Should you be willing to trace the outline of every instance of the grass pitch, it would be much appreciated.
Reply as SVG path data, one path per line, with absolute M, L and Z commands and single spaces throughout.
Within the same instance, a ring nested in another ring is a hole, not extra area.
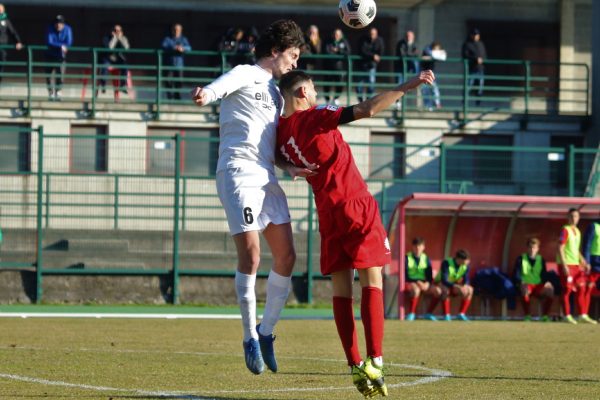
M 240 320 L 186 320 L 2 318 L 0 322 L 0 399 L 159 399 L 166 398 L 201 399 L 362 399 L 351 383 L 333 320 L 284 320 L 278 325 L 276 346 L 280 371 L 254 376 L 245 367 L 242 355 Z M 385 351 L 386 379 L 392 399 L 600 399 L 600 327 L 585 325 L 573 326 L 561 323 L 486 322 L 411 322 L 386 321 Z M 360 334 L 361 346 L 364 350 L 364 340 Z M 362 334 L 361 322 L 356 323 Z

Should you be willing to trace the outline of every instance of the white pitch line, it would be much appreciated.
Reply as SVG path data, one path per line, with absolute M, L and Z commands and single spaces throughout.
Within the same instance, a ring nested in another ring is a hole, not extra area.
M 212 398 L 194 394 L 197 392 L 185 391 L 170 392 L 162 391 L 151 391 L 139 389 L 127 389 L 71 383 L 60 381 L 54 381 L 11 374 L 0 373 L 1 378 L 48 385 L 84 389 L 96 391 L 111 391 L 133 393 L 150 396 L 161 396 L 165 398 L 199 400 L 211 400 Z M 450 371 L 429 368 L 415 365 L 386 362 L 388 366 L 424 371 L 431 374 L 413 381 L 393 384 L 387 383 L 388 387 L 392 388 L 413 386 L 432 383 L 453 376 Z M 311 387 L 250 390 L 246 389 L 236 390 L 221 390 L 215 391 L 211 390 L 205 391 L 213 395 L 243 393 L 264 393 L 307 392 L 338 391 L 355 390 L 354 386 L 336 387 Z M 71 351 L 85 351 L 139 353 L 166 353 L 161 351 L 114 349 L 83 349 L 67 349 Z M 298 357 L 284 356 L 279 359 L 298 359 L 325 362 L 345 362 L 345 360 L 337 359 L 325 359 L 309 357 Z M 224 356 L 240 356 L 236 354 L 188 352 L 167 352 L 171 354 L 203 355 Z M 13 349 L 48 350 L 43 348 L 18 347 Z
M 168 398 L 179 399 L 217 400 L 210 397 L 204 397 L 188 395 L 184 395 L 177 393 L 171 393 L 160 391 L 151 391 L 136 389 L 125 389 L 100 386 L 96 386 L 84 384 L 77 384 L 60 381 L 54 381 L 43 379 L 17 375 L 0 373 L 0 378 L 32 383 L 40 384 L 48 386 L 57 386 L 105 392 L 119 392 L 134 393 L 145 396 L 151 396 Z
M 241 316 L 236 314 L 173 314 L 151 313 L 58 313 L 30 312 L 25 313 L 21 312 L 0 312 L 0 317 L 13 318 L 94 318 L 98 319 L 105 318 L 120 318 L 143 319 L 241 319 Z

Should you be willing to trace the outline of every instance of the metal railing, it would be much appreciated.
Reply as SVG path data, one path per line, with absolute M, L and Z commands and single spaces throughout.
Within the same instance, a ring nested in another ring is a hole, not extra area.
M 184 276 L 233 276 L 234 270 L 193 268 L 181 261 L 180 234 L 193 231 L 226 232 L 226 220 L 215 189 L 214 176 L 194 173 L 186 163 L 186 145 L 196 141 L 216 144 L 216 138 L 195 138 L 178 135 L 169 136 L 69 135 L 47 134 L 39 127 L 0 132 L 4 135 L 13 134 L 26 135 L 14 140 L 23 144 L 25 162 L 17 161 L 14 168 L 0 162 L 0 226 L 7 229 L 27 229 L 35 232 L 35 259 L 0 261 L 0 268 L 33 270 L 36 275 L 36 301 L 42 301 L 42 278 L 47 275 L 135 275 L 170 276 L 173 286 L 172 301 L 177 303 L 179 298 L 179 277 Z M 443 144 L 433 145 L 378 145 L 363 143 L 351 143 L 355 159 L 380 206 L 383 220 L 387 221 L 397 202 L 412 192 L 443 192 L 555 195 L 594 195 L 595 189 L 589 175 L 597 176 L 594 165 L 598 149 L 566 148 L 454 145 Z M 44 266 L 48 250 L 44 245 L 44 235 L 54 229 L 82 229 L 113 231 L 120 230 L 169 232 L 169 249 L 164 251 L 166 257 L 161 267 L 135 267 L 79 268 Z M 287 193 L 295 232 L 306 235 L 306 265 L 298 265 L 293 275 L 306 281 L 307 301 L 312 301 L 312 280 L 322 278 L 313 265 L 316 258 L 314 239 L 318 223 L 309 186 L 281 176 L 281 183 Z M 92 146 L 100 140 L 107 140 L 111 151 L 104 170 L 78 171 L 73 141 L 83 141 Z M 390 154 L 384 151 L 385 147 L 394 149 Z M 378 158 L 378 166 L 373 165 L 373 158 Z
M 460 58 L 449 58 L 444 61 L 436 61 L 435 71 L 440 92 L 441 109 L 428 105 L 432 95 L 427 87 L 404 96 L 394 113 L 398 121 L 402 122 L 409 111 L 426 110 L 458 113 L 460 121 L 468 121 L 471 113 L 518 113 L 526 116 L 532 114 L 589 114 L 589 90 L 590 72 L 587 64 L 538 62 L 530 60 L 485 60 L 486 73 L 483 96 L 474 95 L 473 75 L 469 73 L 468 61 Z M 166 54 L 161 49 L 119 49 L 128 61 L 119 64 L 107 61 L 107 55 L 115 51 L 104 48 L 71 47 L 68 54 L 62 100 L 80 103 L 83 114 L 91 118 L 95 116 L 100 104 L 121 101 L 145 106 L 151 116 L 158 119 L 165 105 L 190 104 L 189 91 L 192 87 L 208 83 L 240 61 L 241 54 L 211 51 L 190 51 L 185 54 L 186 66 L 181 69 L 166 64 Z M 2 76 L 12 84 L 3 94 L 3 99 L 20 101 L 23 115 L 28 115 L 33 107 L 49 107 L 34 102 L 48 99 L 45 80 L 52 77 L 52 69 L 60 68 L 63 63 L 46 58 L 46 46 L 27 46 L 23 52 L 10 52 L 15 61 L 5 61 Z M 316 69 L 310 71 L 322 96 L 334 96 L 333 87 L 344 88 L 341 100 L 346 105 L 357 101 L 356 89 L 363 85 L 369 74 L 360 68 L 360 56 L 306 55 L 302 59 L 318 64 Z M 383 56 L 378 68 L 373 89 L 377 91 L 396 86 L 401 70 L 406 80 L 410 75 L 407 65 L 420 59 L 403 58 L 401 68 L 397 66 L 398 58 L 393 56 Z M 332 61 L 344 61 L 344 70 L 327 68 Z M 106 82 L 104 88 L 115 93 L 111 96 L 103 93 L 102 82 Z M 183 77 L 176 76 L 175 72 L 181 72 Z M 325 94 L 324 87 L 332 88 Z

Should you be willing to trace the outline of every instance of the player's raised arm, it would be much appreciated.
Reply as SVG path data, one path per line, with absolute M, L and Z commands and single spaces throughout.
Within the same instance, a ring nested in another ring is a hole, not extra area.
M 436 79 L 432 70 L 427 70 L 421 72 L 416 76 L 404 83 L 391 90 L 383 92 L 371 98 L 353 106 L 354 112 L 354 119 L 368 118 L 377 114 L 381 111 L 388 108 L 409 91 L 417 88 L 422 84 L 431 84 Z

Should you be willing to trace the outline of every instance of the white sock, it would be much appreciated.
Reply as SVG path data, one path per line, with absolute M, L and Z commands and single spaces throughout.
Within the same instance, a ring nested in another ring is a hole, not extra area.
M 244 337 L 244 341 L 250 340 L 251 338 L 258 339 L 258 336 L 256 330 L 256 298 L 255 289 L 256 275 L 249 275 L 236 271 L 235 280 L 235 287 L 242 320 Z
M 260 327 L 260 335 L 271 335 L 275 325 L 278 321 L 282 310 L 287 300 L 290 291 L 291 277 L 282 276 L 271 270 L 267 282 L 267 294 L 264 312 Z

